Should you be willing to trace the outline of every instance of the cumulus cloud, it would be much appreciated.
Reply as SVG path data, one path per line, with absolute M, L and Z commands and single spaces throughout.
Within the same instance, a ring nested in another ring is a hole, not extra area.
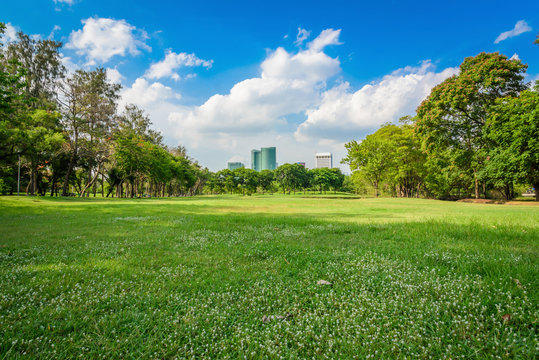
M 303 161 L 310 167 L 314 166 L 314 153 L 332 151 L 336 166 L 345 154 L 344 143 L 352 139 L 359 139 L 385 122 L 395 121 L 401 116 L 414 113 L 415 109 L 435 85 L 457 72 L 457 67 L 436 71 L 430 61 L 396 70 L 386 76 L 359 89 L 354 89 L 346 82 L 334 83 L 341 71 L 340 60 L 336 57 L 329 56 L 323 51 L 327 46 L 340 44 L 339 36 L 340 30 L 327 29 L 307 44 L 306 48 L 292 52 L 279 48 L 269 52 L 260 66 L 259 76 L 239 81 L 226 94 L 215 94 L 199 106 L 180 106 L 177 101 L 178 95 L 171 89 L 158 82 L 149 83 L 149 76 L 137 79 L 130 88 L 124 90 L 124 101 L 137 103 L 150 113 L 152 120 L 163 133 L 168 143 L 176 141 L 186 146 L 192 155 L 213 170 L 225 169 L 227 159 L 242 159 L 249 168 L 250 149 L 276 145 L 278 163 Z
M 66 48 L 75 50 L 77 54 L 87 58 L 87 65 L 94 65 L 98 63 L 107 63 L 113 56 L 124 56 L 128 53 L 132 55 L 138 55 L 141 49 L 150 51 L 152 49 L 144 42 L 148 37 L 145 31 L 140 30 L 123 20 L 116 20 L 108 18 L 96 18 L 82 19 L 83 29 L 71 32 Z
M 217 94 L 211 97 L 202 105 L 194 108 L 187 108 L 183 111 L 172 113 L 169 118 L 171 122 L 175 123 L 180 137 L 184 134 L 189 134 L 188 140 L 196 146 L 207 136 L 226 138 L 242 134 L 246 134 L 271 130 L 279 126 L 287 126 L 287 115 L 302 113 L 305 109 L 318 103 L 320 99 L 320 91 L 326 87 L 326 81 L 340 71 L 340 61 L 323 53 L 323 41 L 315 47 L 316 51 L 311 49 L 295 53 L 288 53 L 284 48 L 279 48 L 269 54 L 260 66 L 261 76 L 244 80 L 234 85 L 227 95 Z M 339 42 L 335 39 L 325 44 Z M 225 141 L 229 146 L 234 143 Z M 324 31 L 320 36 L 327 36 Z
M 4 32 L 3 37 L 8 43 L 10 42 L 14 42 L 18 39 L 17 34 L 18 31 L 17 30 L 12 24 L 8 22 L 9 23 L 5 23 L 5 28 Z
M 157 79 L 166 77 L 170 77 L 175 80 L 180 80 L 180 75 L 176 72 L 182 67 L 195 67 L 202 66 L 206 68 L 211 68 L 214 60 L 205 60 L 198 58 L 195 54 L 179 53 L 175 53 L 169 50 L 162 61 L 152 64 L 145 75 L 148 78 L 153 79 Z
M 134 104 L 148 112 L 153 123 L 156 129 L 162 132 L 165 138 L 172 142 L 176 139 L 171 135 L 170 126 L 168 119 L 169 114 L 175 112 L 182 111 L 183 107 L 176 102 L 181 98 L 180 94 L 176 93 L 173 89 L 158 82 L 150 82 L 142 77 L 138 77 L 129 87 L 123 89 L 121 93 L 121 98 L 119 104 L 121 109 L 128 104 Z M 109 72 L 107 68 L 107 76 Z
M 367 132 L 375 129 L 385 122 L 392 122 L 404 115 L 413 114 L 416 108 L 436 84 L 457 73 L 458 68 L 449 68 L 439 72 L 435 72 L 430 61 L 424 61 L 420 67 L 407 67 L 393 72 L 380 80 L 364 86 L 356 91 L 352 91 L 349 84 L 345 82 L 325 92 L 319 105 L 315 108 L 306 111 L 307 118 L 297 129 L 295 133 L 296 140 L 304 141 L 313 138 L 321 139 L 348 140 L 362 136 Z
M 298 34 L 297 34 L 295 43 L 298 47 L 299 46 L 310 36 L 311 32 L 312 31 L 308 31 L 305 29 L 301 29 L 303 28 L 298 27 Z
M 146 106 L 154 103 L 158 100 L 179 99 L 181 96 L 173 91 L 170 87 L 164 85 L 158 82 L 151 83 L 143 78 L 137 78 L 131 87 L 124 90 L 122 94 L 122 102 L 127 103 L 133 103 L 142 106 Z
M 502 33 L 498 36 L 494 42 L 496 44 L 497 44 L 502 41 L 519 35 L 526 32 L 532 31 L 532 28 L 523 20 L 518 20 L 513 29 Z
M 122 82 L 125 78 L 116 68 L 107 68 L 106 71 L 107 78 L 111 83 L 115 83 L 117 84 Z

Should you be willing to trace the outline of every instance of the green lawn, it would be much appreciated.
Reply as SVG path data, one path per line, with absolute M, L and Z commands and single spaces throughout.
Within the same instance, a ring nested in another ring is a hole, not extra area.
M 40 358 L 314 358 L 537 358 L 539 345 L 538 323 L 539 279 L 539 205 L 486 205 L 415 199 L 385 199 L 307 198 L 275 195 L 252 197 L 229 196 L 176 199 L 67 199 L 0 197 L 0 359 L 21 357 Z M 330 281 L 332 285 L 316 285 L 319 280 Z

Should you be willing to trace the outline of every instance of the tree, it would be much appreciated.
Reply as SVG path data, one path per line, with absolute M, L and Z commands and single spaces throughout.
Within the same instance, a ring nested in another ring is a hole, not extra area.
M 331 175 L 330 169 L 326 168 L 317 168 L 309 170 L 311 181 L 311 185 L 316 188 L 318 188 L 320 195 L 324 189 L 324 192 L 330 186 L 332 174 Z
M 3 52 L 0 51 L 0 162 L 5 162 L 16 156 L 21 154 L 22 149 L 18 146 L 24 137 L 24 133 L 21 129 L 24 123 L 28 119 L 29 113 L 27 107 L 26 97 L 24 93 L 26 86 L 24 79 L 26 71 L 17 60 L 7 60 Z M 0 22 L 0 39 L 5 30 L 5 25 Z M 3 46 L 0 42 L 0 48 Z
M 103 164 L 109 157 L 111 148 L 110 142 L 115 124 L 116 102 L 119 97 L 120 85 L 108 83 L 105 69 L 99 68 L 93 71 L 86 71 L 78 70 L 68 78 L 61 82 L 59 89 L 61 93 L 58 99 L 63 117 L 64 126 L 68 135 L 69 143 L 71 150 L 71 156 L 66 175 L 62 195 L 66 197 L 70 178 L 77 161 L 86 160 L 86 165 L 88 176 L 83 193 L 96 181 Z
M 450 155 L 455 164 L 472 174 L 475 197 L 479 199 L 479 179 L 478 174 L 485 161 L 487 145 L 483 135 L 490 109 L 495 103 L 497 99 L 509 96 L 517 96 L 520 91 L 524 90 L 523 75 L 527 67 L 519 60 L 509 60 L 506 56 L 495 53 L 481 53 L 474 57 L 466 58 L 460 66 L 460 72 L 433 88 L 428 98 L 423 101 L 417 110 L 417 116 L 416 129 L 422 140 L 424 148 L 429 154 L 450 149 Z
M 421 143 L 414 131 L 413 125 L 409 124 L 414 120 L 410 117 L 406 116 L 400 119 L 401 125 L 387 124 L 381 127 L 375 134 L 388 141 L 390 145 L 391 154 L 388 169 L 385 177 L 391 188 L 394 195 L 402 197 L 412 197 L 414 193 L 418 196 L 424 181 L 425 173 L 425 162 L 426 158 L 421 148 Z
M 274 187 L 273 186 L 274 175 L 272 170 L 266 170 L 261 170 L 258 177 L 258 183 L 263 193 L 266 192 L 272 191 Z
M 246 192 L 249 196 L 256 191 L 258 184 L 258 178 L 259 180 L 258 172 L 252 169 L 242 168 L 237 168 L 232 171 L 234 177 L 238 187 L 241 191 L 244 196 Z
M 496 179 L 502 179 L 506 184 L 511 180 L 519 182 L 526 182 L 533 185 L 535 189 L 536 201 L 539 201 L 539 92 L 537 88 L 535 91 L 531 90 L 522 91 L 519 97 L 508 97 L 497 100 L 488 120 L 488 138 L 494 141 L 496 145 L 488 162 L 488 167 L 491 172 L 497 174 Z
M 143 138 L 144 140 L 156 145 L 162 145 L 162 136 L 159 132 L 152 129 L 151 128 L 152 123 L 148 115 L 136 105 L 132 104 L 127 104 L 124 109 L 123 113 L 118 118 L 118 131 L 121 133 L 132 133 Z
M 379 194 L 379 186 L 387 169 L 389 168 L 391 161 L 391 145 L 389 141 L 374 134 L 367 136 L 364 140 L 359 143 L 354 140 L 344 145 L 348 152 L 347 156 L 342 160 L 342 163 L 348 164 L 351 170 L 361 172 L 366 179 L 370 182 L 374 189 L 376 198 Z
M 330 168 L 332 169 L 328 169 L 330 174 L 329 181 L 329 186 L 334 189 L 334 193 L 336 193 L 336 191 L 342 187 L 345 177 L 344 175 L 339 168 Z
M 64 77 L 65 71 L 59 51 L 62 45 L 61 42 L 50 40 L 35 39 L 26 34 L 19 32 L 17 35 L 19 41 L 9 43 L 6 50 L 6 60 L 17 61 L 26 71 L 24 75 L 25 85 L 25 95 L 29 101 L 33 108 L 45 107 L 53 110 L 56 106 L 55 102 L 56 82 L 60 79 Z
M 303 188 L 308 186 L 308 178 L 307 171 L 302 165 L 298 164 L 288 164 L 288 163 L 280 166 L 274 170 L 274 176 L 275 180 L 279 183 L 284 194 L 288 191 L 289 194 L 299 188 Z
M 49 162 L 60 150 L 64 141 L 63 135 L 60 131 L 60 124 L 59 120 L 60 116 L 58 113 L 38 109 L 33 112 L 25 129 L 25 141 L 22 145 L 25 156 L 29 161 L 31 174 L 28 192 L 33 196 L 38 189 L 37 181 L 39 170 L 48 167 Z

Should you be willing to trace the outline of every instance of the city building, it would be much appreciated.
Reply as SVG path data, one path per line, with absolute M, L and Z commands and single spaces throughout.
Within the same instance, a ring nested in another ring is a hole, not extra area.
M 260 171 L 261 169 L 261 152 L 262 151 L 253 149 L 251 152 L 251 169 L 255 170 L 256 171 Z
M 229 170 L 233 170 L 239 168 L 244 168 L 244 164 L 240 162 L 228 162 L 228 168 Z
M 253 149 L 251 152 L 251 168 L 257 171 L 266 170 L 272 170 L 276 169 L 277 165 L 276 160 L 276 147 L 266 147 L 259 150 Z
M 315 158 L 315 168 L 332 168 L 332 153 L 316 153 Z

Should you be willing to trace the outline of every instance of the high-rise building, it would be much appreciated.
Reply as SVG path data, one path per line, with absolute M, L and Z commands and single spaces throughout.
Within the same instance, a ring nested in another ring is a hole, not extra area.
M 332 153 L 316 153 L 315 158 L 315 168 L 332 168 Z
M 251 152 L 251 168 L 257 171 L 266 170 L 272 170 L 276 169 L 277 165 L 276 160 L 276 147 L 267 147 L 260 150 L 253 149 Z
M 262 151 L 253 149 L 251 152 L 251 169 L 258 171 L 262 170 L 261 169 L 261 152 Z
M 275 170 L 276 168 L 276 147 L 268 147 L 264 148 L 261 148 L 261 170 Z
M 228 162 L 228 168 L 229 170 L 233 170 L 239 168 L 243 168 L 244 166 L 244 164 L 240 162 Z

